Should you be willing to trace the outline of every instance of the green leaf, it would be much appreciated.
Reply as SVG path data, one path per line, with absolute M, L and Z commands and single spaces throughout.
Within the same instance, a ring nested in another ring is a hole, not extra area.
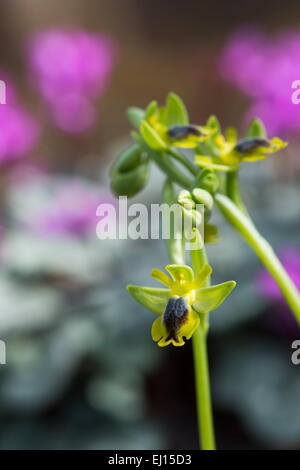
M 179 96 L 173 93 L 169 93 L 167 100 L 167 108 L 166 123 L 167 127 L 171 127 L 177 125 L 187 125 L 189 122 L 188 114 L 185 106 L 183 102 Z
M 142 136 L 145 141 L 149 146 L 150 147 L 155 150 L 166 150 L 167 146 L 156 131 L 144 120 L 143 120 L 141 124 L 141 126 L 140 131 Z
M 192 308 L 198 313 L 207 313 L 217 308 L 221 304 L 234 288 L 236 284 L 234 281 L 227 281 L 227 282 L 213 286 L 208 287 L 200 288 L 196 291 L 196 295 L 194 300 L 192 304 Z
M 263 123 L 260 119 L 256 118 L 252 119 L 248 127 L 248 129 L 246 135 L 247 138 L 253 138 L 255 137 L 266 138 L 266 132 L 265 127 Z
M 127 289 L 131 295 L 135 298 L 136 301 L 149 310 L 156 314 L 161 315 L 164 311 L 166 307 L 168 301 L 170 297 L 170 290 L 161 288 L 154 288 L 131 285 L 127 285 Z
M 145 114 L 145 112 L 143 109 L 136 107 L 129 107 L 126 113 L 129 120 L 134 127 L 138 129 L 140 128 L 141 122 L 144 118 Z

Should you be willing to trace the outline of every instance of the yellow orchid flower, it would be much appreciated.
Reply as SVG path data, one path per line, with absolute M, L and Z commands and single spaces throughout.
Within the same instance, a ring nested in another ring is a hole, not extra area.
M 201 126 L 189 124 L 187 112 L 182 100 L 176 94 L 172 93 L 168 95 L 166 107 L 159 108 L 156 102 L 153 102 L 148 106 L 140 123 L 140 131 L 143 138 L 150 147 L 156 150 L 167 150 L 170 146 L 185 148 L 195 148 L 198 144 L 207 140 L 216 132 L 216 128 L 209 126 Z
M 230 127 L 226 132 L 226 138 L 221 134 L 217 135 L 213 140 L 216 151 L 215 156 L 197 155 L 195 157 L 195 163 L 202 167 L 206 167 L 222 171 L 233 171 L 239 169 L 239 163 L 243 161 L 255 161 L 267 158 L 267 154 L 274 153 L 281 149 L 284 149 L 288 144 L 277 137 L 270 139 L 259 137 L 252 137 L 243 139 L 238 141 L 236 130 Z
M 133 297 L 142 305 L 160 316 L 154 322 L 152 326 L 152 339 L 162 347 L 172 344 L 175 346 L 181 346 L 185 344 L 183 337 L 189 340 L 199 326 L 201 314 L 205 314 L 218 307 L 225 299 L 236 285 L 235 281 L 230 281 L 217 285 L 206 287 L 202 285 L 211 274 L 213 269 L 206 263 L 195 276 L 193 270 L 189 266 L 172 264 L 165 267 L 170 276 L 158 269 L 152 270 L 152 276 L 167 287 L 163 289 L 129 285 L 127 288 Z

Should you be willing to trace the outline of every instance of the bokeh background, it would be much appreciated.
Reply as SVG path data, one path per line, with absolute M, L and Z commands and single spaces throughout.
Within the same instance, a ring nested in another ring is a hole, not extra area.
M 151 99 L 163 101 L 170 90 L 180 94 L 187 104 L 193 122 L 204 122 L 211 113 L 217 114 L 223 126 L 235 125 L 241 133 L 252 116 L 264 118 L 270 136 L 279 135 L 291 143 L 285 152 L 262 163 L 245 165 L 242 171 L 243 195 L 258 227 L 276 249 L 300 289 L 299 201 L 300 157 L 300 106 L 291 104 L 291 82 L 300 78 L 300 3 L 295 0 L 287 3 L 253 0 L 241 6 L 239 1 L 115 0 L 2 0 L 0 22 L 0 78 L 7 83 L 7 103 L 0 106 L 0 338 L 7 343 L 7 365 L 0 365 L 0 449 L 196 449 L 197 434 L 191 345 L 160 350 L 150 339 L 152 315 L 127 296 L 126 283 L 149 284 L 151 268 L 167 265 L 166 251 L 161 241 L 101 241 L 96 238 L 96 206 L 102 202 L 117 203 L 110 191 L 108 174 L 113 161 L 130 143 L 130 127 L 124 112 L 129 105 L 146 106 Z M 300 338 L 300 332 L 278 291 L 244 242 L 237 237 L 217 213 L 212 216 L 220 228 L 221 242 L 208 248 L 216 282 L 236 278 L 238 286 L 225 304 L 212 314 L 209 348 L 217 442 L 220 449 L 300 448 L 300 366 L 291 365 L 291 341 Z M 159 203 L 162 177 L 153 167 L 149 184 L 137 199 Z

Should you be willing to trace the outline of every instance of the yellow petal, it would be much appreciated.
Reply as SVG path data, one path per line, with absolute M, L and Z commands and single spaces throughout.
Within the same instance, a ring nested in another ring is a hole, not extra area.
M 247 161 L 249 162 L 254 161 L 263 160 L 267 158 L 266 155 L 262 155 L 256 154 L 257 155 L 252 155 L 244 156 L 242 157 L 242 161 Z
M 212 269 L 209 264 L 205 264 L 198 272 L 196 276 L 194 281 L 193 286 L 194 289 L 198 289 L 212 273 Z
M 178 337 L 178 341 L 175 341 L 173 338 L 167 339 L 169 335 L 168 334 L 164 325 L 163 324 L 162 317 L 158 317 L 153 323 L 151 332 L 152 338 L 155 342 L 158 342 L 158 346 L 163 347 L 170 345 L 168 344 L 172 344 L 175 346 L 180 346 L 184 345 L 184 343 L 183 339 Z
M 172 285 L 172 281 L 169 276 L 159 269 L 153 269 L 151 275 L 152 277 L 168 287 L 171 287 Z
M 166 340 L 166 336 L 165 338 L 163 338 L 158 342 L 158 346 L 163 347 L 170 345 L 168 344 L 173 344 L 173 346 L 183 346 L 185 344 L 182 338 L 178 338 L 178 342 L 173 339 L 170 339 Z
M 266 150 L 267 153 L 273 153 L 278 151 L 278 150 L 286 148 L 286 147 L 288 144 L 288 143 L 283 141 L 279 138 L 277 137 L 275 137 L 270 140 L 271 147 Z
M 234 171 L 238 170 L 238 165 L 229 165 L 221 164 L 217 163 L 217 160 L 214 164 L 214 159 L 211 157 L 196 155 L 195 158 L 195 162 L 198 166 L 206 168 L 213 169 L 217 171 L 223 171 L 227 172 Z
M 195 158 L 195 163 L 202 163 L 200 162 L 207 163 L 213 163 L 213 157 L 209 156 L 200 155 L 196 155 Z
M 230 127 L 226 129 L 226 138 L 227 142 L 234 143 L 234 145 L 237 141 L 237 132 L 235 128 Z
M 179 340 L 182 340 L 182 337 L 186 337 L 186 339 L 190 339 L 194 332 L 195 332 L 199 325 L 200 319 L 198 314 L 192 309 L 191 309 L 187 317 L 187 321 L 183 324 L 178 333 L 178 336 Z
M 162 322 L 162 317 L 160 316 L 154 321 L 152 325 L 151 334 L 153 341 L 158 342 L 162 337 L 166 337 L 167 333 L 165 328 Z

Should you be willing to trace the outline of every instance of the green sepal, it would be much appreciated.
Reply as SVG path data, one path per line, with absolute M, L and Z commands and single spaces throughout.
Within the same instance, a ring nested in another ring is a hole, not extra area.
M 127 289 L 132 296 L 134 297 L 137 302 L 149 310 L 156 314 L 161 315 L 164 311 L 166 307 L 168 301 L 170 297 L 170 289 L 157 288 L 153 288 L 133 285 L 128 285 Z
M 177 265 L 174 264 L 166 266 L 166 269 L 175 281 L 184 280 L 188 282 L 192 283 L 194 278 L 194 274 L 192 269 L 190 266 L 184 265 Z
M 145 112 L 143 109 L 136 107 L 129 107 L 126 112 L 128 118 L 131 123 L 135 128 L 140 129 L 140 126 L 143 119 L 145 119 Z
M 151 149 L 162 151 L 167 149 L 167 145 L 166 144 L 161 138 L 157 132 L 149 125 L 147 121 L 143 120 L 141 123 L 140 130 L 142 136 L 144 140 Z
M 265 127 L 263 123 L 260 119 L 256 118 L 253 118 L 250 122 L 250 123 L 247 130 L 246 137 L 249 138 L 253 138 L 257 137 L 262 138 L 267 138 Z
M 158 105 L 157 101 L 154 101 L 154 100 L 150 102 L 145 111 L 145 114 L 144 119 L 146 120 L 153 115 L 158 113 Z
M 206 263 L 202 267 L 197 273 L 194 280 L 194 285 L 196 289 L 200 288 L 200 287 L 210 276 L 212 272 L 212 269 L 210 265 Z
M 218 177 L 214 170 L 209 168 L 202 168 L 197 177 L 195 182 L 193 186 L 195 188 L 199 187 L 207 191 L 212 194 L 213 194 L 218 190 L 220 182 Z
M 221 128 L 220 123 L 218 119 L 215 115 L 212 115 L 207 119 L 206 126 L 213 128 L 216 128 L 217 131 L 216 132 L 217 134 L 221 133 Z
M 196 291 L 195 298 L 192 304 L 192 308 L 198 313 L 204 314 L 209 312 L 215 309 L 223 302 L 233 289 L 236 285 L 236 281 L 228 281 L 221 284 L 197 289 Z
M 189 123 L 189 119 L 187 111 L 185 106 L 183 102 L 179 96 L 174 93 L 170 93 L 167 98 L 166 115 L 166 123 L 167 127 L 171 127 L 177 125 L 186 125 Z

